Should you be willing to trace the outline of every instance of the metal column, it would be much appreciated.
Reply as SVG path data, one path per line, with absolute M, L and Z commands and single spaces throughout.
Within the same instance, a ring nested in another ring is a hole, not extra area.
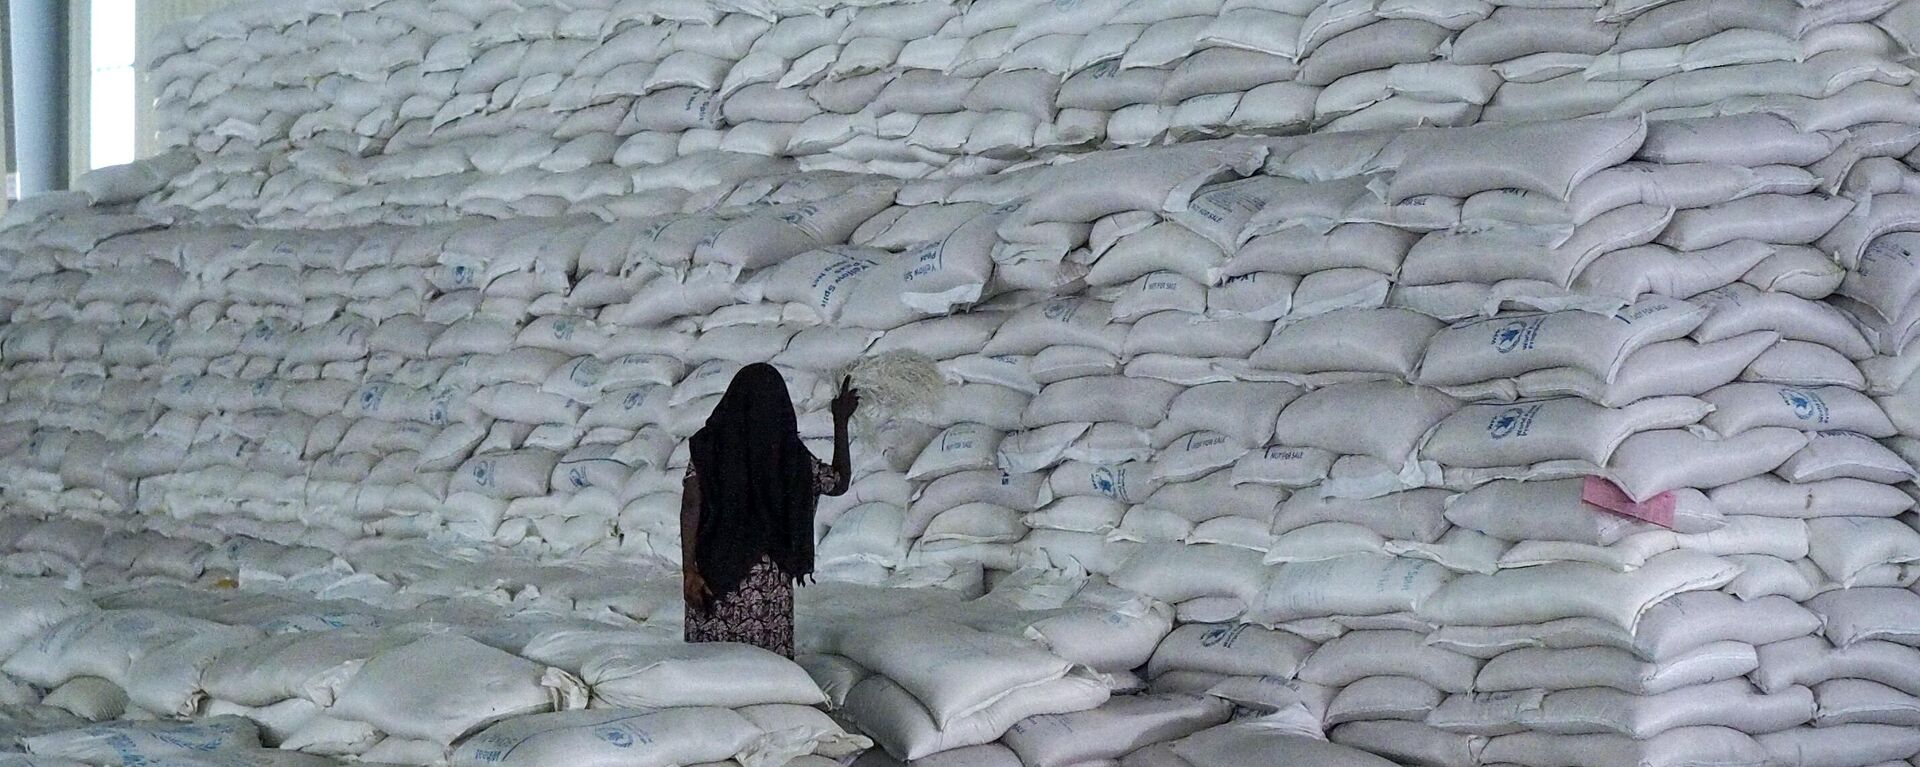
M 60 0 L 7 0 L 14 121 L 14 168 L 19 175 L 22 198 L 66 188 L 68 181 L 68 50 L 66 4 Z

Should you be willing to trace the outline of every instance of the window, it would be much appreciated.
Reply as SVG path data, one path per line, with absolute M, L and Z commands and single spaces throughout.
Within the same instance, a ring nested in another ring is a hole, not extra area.
M 132 162 L 136 155 L 135 107 L 137 103 L 135 60 L 136 23 L 135 18 L 135 0 L 91 0 L 89 17 L 91 72 L 89 91 L 90 98 L 88 124 L 89 168 L 95 168 Z

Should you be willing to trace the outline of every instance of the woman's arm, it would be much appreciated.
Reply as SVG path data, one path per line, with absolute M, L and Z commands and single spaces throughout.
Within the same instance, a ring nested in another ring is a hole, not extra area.
M 837 481 L 825 494 L 831 496 L 839 496 L 847 492 L 850 485 L 851 470 L 850 465 L 850 439 L 847 419 L 836 417 L 832 466 Z
M 684 477 L 680 518 L 680 524 L 684 598 L 687 604 L 698 609 L 704 609 L 705 599 L 709 592 L 703 578 L 699 572 L 695 556 L 700 516 L 701 498 L 697 477 L 690 472 Z
M 823 494 L 831 496 L 843 495 L 850 486 L 851 474 L 849 423 L 859 404 L 858 391 L 850 387 L 850 378 L 843 378 L 840 394 L 831 402 L 831 409 L 834 420 L 834 449 L 832 467 L 837 479 L 837 483 Z

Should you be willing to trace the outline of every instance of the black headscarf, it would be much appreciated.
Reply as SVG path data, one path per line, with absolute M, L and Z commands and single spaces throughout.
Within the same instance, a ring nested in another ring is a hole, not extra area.
M 813 480 L 814 458 L 798 436 L 795 413 L 783 377 L 770 365 L 755 362 L 740 369 L 705 424 L 690 440 L 691 459 L 699 480 L 701 506 L 694 557 L 715 598 L 730 593 L 764 553 L 789 577 L 795 580 L 813 572 L 813 518 L 817 500 Z

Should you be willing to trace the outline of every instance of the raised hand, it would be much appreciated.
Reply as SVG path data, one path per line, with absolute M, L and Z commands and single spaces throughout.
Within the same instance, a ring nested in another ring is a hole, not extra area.
M 843 422 L 851 418 L 859 406 L 859 394 L 858 389 L 852 388 L 850 376 L 844 376 L 840 388 L 839 393 L 831 402 L 831 412 L 835 419 Z

